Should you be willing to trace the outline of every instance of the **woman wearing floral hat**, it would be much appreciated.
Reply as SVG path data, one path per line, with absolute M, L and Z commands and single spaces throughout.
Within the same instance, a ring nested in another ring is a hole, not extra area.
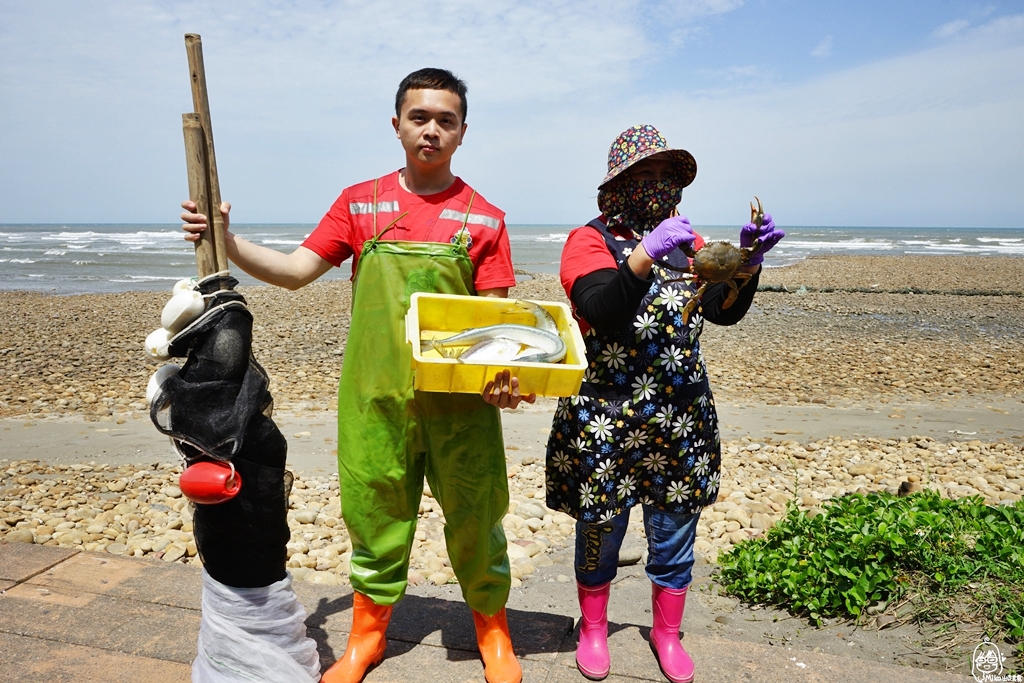
M 753 299 L 764 254 L 784 236 L 767 213 L 760 227 L 750 222 L 740 230 L 740 247 L 760 246 L 741 270 L 750 277 L 736 280 L 740 293 L 731 305 L 725 303 L 729 283 L 708 286 L 699 305 L 688 314 L 684 308 L 697 289 L 678 275 L 690 263 L 683 249 L 700 249 L 704 240 L 692 231 L 688 219 L 675 213 L 683 191 L 696 176 L 696 162 L 688 151 L 670 148 L 655 127 L 643 124 L 624 131 L 609 148 L 608 172 L 598 189 L 599 218 L 571 232 L 562 254 L 560 279 L 586 332 L 588 370 L 578 396 L 560 399 L 547 449 L 547 505 L 577 518 L 575 567 L 582 618 L 576 661 L 581 673 L 596 681 L 609 675 L 610 659 L 607 642 L 607 606 L 631 507 L 642 503 L 648 547 L 647 573 L 652 582 L 652 628 L 649 641 L 663 673 L 674 683 L 692 681 L 695 666 L 678 639 L 694 559 L 693 548 L 700 511 L 717 499 L 721 464 L 718 422 L 698 339 L 704 320 L 730 326 L 743 318 Z

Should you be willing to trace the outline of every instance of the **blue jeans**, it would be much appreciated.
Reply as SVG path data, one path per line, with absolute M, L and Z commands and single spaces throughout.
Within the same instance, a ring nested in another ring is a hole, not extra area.
M 644 524 L 648 542 L 648 558 L 646 572 L 651 581 L 665 588 L 682 589 L 690 584 L 694 555 L 693 548 L 700 514 L 671 514 L 643 505 Z M 616 576 L 619 552 L 628 525 L 629 509 L 606 522 L 592 523 L 576 521 L 575 570 L 577 581 L 586 586 L 597 586 L 609 582 Z

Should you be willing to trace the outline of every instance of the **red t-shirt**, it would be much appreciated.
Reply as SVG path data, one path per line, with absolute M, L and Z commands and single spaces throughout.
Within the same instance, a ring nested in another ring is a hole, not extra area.
M 602 234 L 591 226 L 582 226 L 571 231 L 563 248 L 560 269 L 560 279 L 567 296 L 571 299 L 571 289 L 579 278 L 602 269 L 618 269 L 618 264 L 610 252 Z M 704 244 L 704 239 L 697 234 L 693 248 L 700 249 Z M 613 228 L 611 232 L 615 235 L 622 235 L 624 240 L 632 235 L 627 231 L 620 231 Z M 604 216 L 600 216 L 601 221 L 605 220 Z
M 430 195 L 415 195 L 401 188 L 398 171 L 378 179 L 376 190 L 376 231 L 380 232 L 397 219 L 397 223 L 383 236 L 383 240 L 449 243 L 465 222 L 470 235 L 469 256 L 474 265 L 474 285 L 477 290 L 514 286 L 515 278 L 503 212 L 489 203 L 459 178 L 445 191 Z M 370 180 L 345 189 L 303 245 L 337 267 L 349 257 L 353 257 L 352 272 L 356 272 L 357 262 L 365 243 L 374 237 L 374 181 Z

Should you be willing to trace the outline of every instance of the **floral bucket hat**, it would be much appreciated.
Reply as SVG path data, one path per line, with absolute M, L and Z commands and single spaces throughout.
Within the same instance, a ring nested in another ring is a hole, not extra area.
M 695 158 L 686 150 L 669 148 L 663 135 L 652 125 L 645 124 L 631 127 L 619 135 L 609 149 L 607 174 L 599 185 L 599 189 L 606 185 L 630 167 L 643 159 L 659 154 L 668 154 L 674 162 L 682 177 L 682 186 L 686 187 L 693 182 L 697 169 Z

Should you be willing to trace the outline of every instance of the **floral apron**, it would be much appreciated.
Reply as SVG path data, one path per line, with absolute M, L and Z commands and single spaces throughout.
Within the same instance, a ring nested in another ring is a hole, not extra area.
M 699 343 L 703 320 L 699 306 L 684 323 L 682 309 L 696 291 L 689 282 L 669 282 L 679 275 L 654 264 L 654 280 L 629 329 L 617 334 L 600 334 L 592 328 L 585 337 L 588 367 L 579 395 L 560 399 L 548 443 L 546 458 L 547 506 L 588 522 L 602 522 L 639 503 L 675 514 L 692 514 L 716 501 L 720 480 L 721 449 L 718 422 Z M 601 232 L 612 255 L 621 266 L 639 241 L 615 235 L 597 218 L 587 225 Z M 689 264 L 683 252 L 676 250 L 666 258 L 671 265 L 684 268 Z

